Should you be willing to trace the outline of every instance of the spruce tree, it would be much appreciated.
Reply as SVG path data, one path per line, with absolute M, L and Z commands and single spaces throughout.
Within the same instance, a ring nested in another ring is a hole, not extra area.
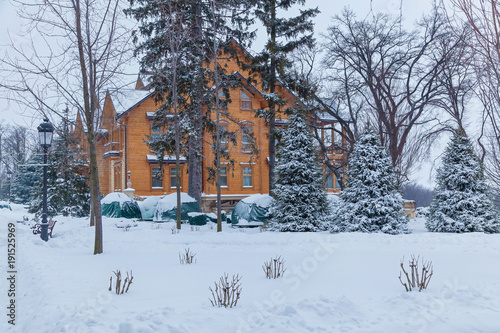
M 38 189 L 38 185 L 41 180 L 43 173 L 42 165 L 43 161 L 42 155 L 34 153 L 24 164 L 19 166 L 12 178 L 10 194 L 10 201 L 14 203 L 23 204 L 29 204 L 35 195 L 35 194 Z
M 497 211 L 492 201 L 489 197 L 483 166 L 474 152 L 471 142 L 462 130 L 456 130 L 444 153 L 442 160 L 442 165 L 437 172 L 437 183 L 430 209 L 430 214 L 426 222 L 427 230 L 434 232 L 453 232 L 457 233 L 468 232 L 484 232 L 493 233 L 500 232 L 500 222 Z
M 247 2 L 243 0 L 130 0 L 132 7 L 126 10 L 126 14 L 140 22 L 139 34 L 134 37 L 137 45 L 136 55 L 140 55 L 141 70 L 151 73 L 151 87 L 157 93 L 156 97 L 160 106 L 154 119 L 157 125 L 167 127 L 172 124 L 171 116 L 175 107 L 179 112 L 179 121 L 186 145 L 189 169 L 188 180 L 188 194 L 200 201 L 202 188 L 203 131 L 206 127 L 204 109 L 212 110 L 213 100 L 214 70 L 206 65 L 211 63 L 214 55 L 213 47 L 216 34 L 213 29 L 214 24 L 219 30 L 227 30 L 227 37 L 243 42 L 246 35 L 246 13 L 239 11 Z M 213 11 L 213 8 L 226 8 L 235 15 L 228 17 L 221 15 L 221 11 Z M 221 82 L 230 76 L 220 71 Z M 161 146 L 161 143 L 152 141 L 152 145 Z
M 408 219 L 404 214 L 403 200 L 397 186 L 396 177 L 390 157 L 377 136 L 374 132 L 368 132 L 360 137 L 354 146 L 348 162 L 347 177 L 347 186 L 340 196 L 341 201 L 340 206 L 334 217 L 332 232 L 352 232 L 356 231 L 367 232 L 376 232 L 380 231 L 390 234 L 408 233 Z
M 269 124 L 269 186 L 271 193 L 274 185 L 275 173 L 275 120 L 285 102 L 282 96 L 275 90 L 280 78 L 284 83 L 286 80 L 286 70 L 291 64 L 288 56 L 297 48 L 304 45 L 311 46 L 314 41 L 312 34 L 314 25 L 311 20 L 319 13 L 318 8 L 301 10 L 300 15 L 293 17 L 279 17 L 280 12 L 288 10 L 297 4 L 304 5 L 306 0 L 252 0 L 255 4 L 255 15 L 267 31 L 267 41 L 263 50 L 251 60 L 251 72 L 257 74 L 262 83 L 262 87 L 265 92 L 264 97 L 269 105 L 266 110 L 257 110 L 258 115 L 266 118 Z
M 312 134 L 304 115 L 294 111 L 286 128 L 281 131 L 281 141 L 278 147 L 276 172 L 278 176 L 274 192 L 274 199 L 271 209 L 272 217 L 269 224 L 270 230 L 285 231 L 314 231 L 326 229 L 326 216 L 328 212 L 328 203 L 326 193 L 323 187 L 323 180 L 322 171 L 314 145 Z

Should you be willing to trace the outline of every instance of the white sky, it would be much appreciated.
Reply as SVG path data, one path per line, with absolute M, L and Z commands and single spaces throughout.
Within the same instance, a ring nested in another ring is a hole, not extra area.
M 400 9 L 406 26 L 411 27 L 414 21 L 422 17 L 422 15 L 429 12 L 432 7 L 432 0 L 307 0 L 305 8 L 311 8 L 318 7 L 321 12 L 314 20 L 317 39 L 321 41 L 320 34 L 326 32 L 331 20 L 331 17 L 340 13 L 344 6 L 349 6 L 357 13 L 359 18 L 365 17 L 373 12 L 383 12 L 397 16 L 400 16 Z M 16 35 L 20 33 L 21 27 L 21 23 L 10 0 L 0 0 L 0 57 L 8 50 L 10 42 L 9 36 L 15 41 Z M 4 93 L 0 90 L 0 123 L 7 122 L 26 126 L 35 129 L 37 125 L 41 122 L 41 115 L 23 111 L 18 106 L 8 102 L 5 97 Z M 416 177 L 419 183 L 429 185 L 429 168 L 424 169 Z M 254 50 L 258 52 L 259 41 L 254 43 Z M 135 68 L 130 71 L 136 70 Z

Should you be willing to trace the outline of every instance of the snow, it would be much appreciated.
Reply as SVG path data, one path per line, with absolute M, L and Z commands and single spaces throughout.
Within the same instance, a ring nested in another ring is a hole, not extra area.
M 250 204 L 255 204 L 264 208 L 269 207 L 272 201 L 272 197 L 271 197 L 267 194 L 253 194 L 241 200 L 244 202 Z
M 158 201 L 157 205 L 157 209 L 159 209 L 162 211 L 167 211 L 177 207 L 177 195 L 176 193 L 172 193 L 168 195 L 167 195 Z M 194 202 L 196 202 L 196 199 L 188 195 L 187 193 L 181 192 L 181 203 Z
M 87 219 L 57 216 L 52 238 L 45 242 L 33 234 L 27 224 L 19 223 L 27 213 L 21 205 L 12 205 L 13 211 L 1 210 L 0 250 L 5 257 L 8 222 L 16 223 L 16 326 L 8 325 L 5 314 L 0 326 L 0 332 L 142 333 L 283 332 L 292 333 L 315 332 L 418 332 L 441 333 L 498 332 L 500 325 L 500 265 L 500 235 L 479 233 L 454 234 L 426 232 L 423 218 L 410 223 L 413 234 L 390 235 L 379 233 L 292 233 L 262 232 L 258 229 L 234 229 L 224 223 L 221 234 L 207 226 L 193 229 L 184 224 L 180 233 L 172 233 L 173 223 L 155 224 L 137 221 L 135 228 L 117 228 L 114 222 L 128 220 L 103 218 L 104 254 L 93 255 L 94 228 L 90 227 Z M 434 263 L 434 275 L 426 291 L 406 293 L 398 280 L 400 259 L 418 253 Z M 211 307 L 209 287 L 225 273 L 242 275 L 242 294 L 237 306 L 231 309 Z M 260 266 L 276 254 L 284 257 L 287 270 L 283 279 L 267 280 Z M 134 278 L 128 293 L 117 295 L 108 291 L 110 278 L 118 268 L 123 273 L 132 271 Z M 198 261 L 191 265 L 181 265 L 177 255 L 189 247 Z M 4 273 L 1 284 L 3 307 L 8 305 L 6 271 L 6 260 L 1 260 L 1 267 Z
M 164 196 L 148 196 L 142 201 L 138 201 L 138 204 L 141 211 L 142 216 L 151 216 L 153 215 L 156 208 L 158 202 Z
M 187 212 L 188 216 L 193 217 L 195 217 L 203 215 L 213 219 L 217 219 L 217 215 L 214 213 L 209 213 L 193 212 Z
M 119 202 L 121 206 L 124 202 L 133 202 L 134 200 L 127 195 L 123 193 L 115 192 L 111 193 L 110 193 L 104 197 L 101 201 L 102 204 L 108 204 L 114 202 Z

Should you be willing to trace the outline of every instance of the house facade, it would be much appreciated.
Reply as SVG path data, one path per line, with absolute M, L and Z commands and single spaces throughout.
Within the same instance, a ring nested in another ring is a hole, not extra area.
M 160 170 L 160 163 L 146 142 L 148 137 L 161 134 L 162 129 L 154 124 L 155 113 L 158 108 L 153 91 L 148 88 L 147 77 L 139 75 L 133 87 L 113 93 L 107 93 L 102 110 L 101 124 L 98 133 L 97 152 L 101 193 L 122 192 L 128 187 L 133 188 L 137 196 L 149 196 L 170 194 L 175 192 L 176 177 L 180 177 L 181 191 L 187 192 L 188 184 L 188 166 L 185 156 L 181 157 L 180 174 L 176 174 L 175 156 L 165 156 Z M 241 83 L 238 88 L 230 90 L 231 103 L 227 104 L 227 111 L 230 115 L 230 119 L 221 119 L 219 125 L 224 126 L 227 131 L 236 133 L 236 143 L 222 141 L 229 152 L 234 163 L 230 165 L 229 161 L 221 160 L 221 181 L 222 205 L 224 209 L 230 209 L 240 200 L 252 194 L 269 193 L 269 163 L 269 127 L 265 119 L 255 116 L 255 110 L 266 108 L 267 103 L 263 97 L 259 84 L 252 85 L 246 78 L 250 73 L 241 70 L 234 62 L 226 59 L 224 66 L 239 79 Z M 214 210 L 216 197 L 216 186 L 208 182 L 209 175 L 206 167 L 212 166 L 213 157 L 211 136 L 207 132 L 204 136 L 203 159 L 202 211 L 206 212 Z M 341 162 L 345 157 L 340 150 L 334 150 L 334 144 L 340 145 L 342 138 L 333 131 L 335 123 L 332 119 L 321 119 L 321 138 L 329 148 L 329 159 Z M 338 192 L 340 189 L 334 175 L 325 173 L 325 186 L 328 192 Z M 287 106 L 292 107 L 296 99 L 293 93 L 281 87 L 277 87 L 277 92 L 285 96 Z M 286 119 L 281 119 L 276 121 L 278 126 L 286 123 Z M 253 133 L 252 138 L 247 133 Z M 162 177 L 156 176 L 161 172 Z

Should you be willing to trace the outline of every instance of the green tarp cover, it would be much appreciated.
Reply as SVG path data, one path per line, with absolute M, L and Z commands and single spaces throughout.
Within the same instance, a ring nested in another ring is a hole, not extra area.
M 129 197 L 125 194 L 121 193 L 110 193 L 104 197 L 101 201 L 102 211 L 102 215 L 107 217 L 118 218 L 141 219 L 141 212 L 139 207 L 136 201 Z
M 7 209 L 12 210 L 12 209 L 9 203 L 5 201 L 0 201 L 0 209 Z
M 266 195 L 257 194 L 248 197 L 242 200 L 237 204 L 232 212 L 231 219 L 233 226 L 258 226 L 263 224 L 267 220 L 269 208 L 270 204 L 272 200 L 270 196 Z
M 214 213 L 188 213 L 190 226 L 191 225 L 204 225 L 208 223 L 209 222 L 217 223 L 217 215 Z M 221 221 L 225 223 L 227 219 L 226 214 L 223 210 L 221 213 Z
M 157 204 L 154 216 L 153 221 L 158 222 L 176 221 L 177 217 L 177 193 L 172 193 L 159 200 Z M 181 220 L 189 220 L 188 212 L 199 212 L 200 208 L 198 202 L 194 198 L 190 196 L 186 193 L 181 193 Z

